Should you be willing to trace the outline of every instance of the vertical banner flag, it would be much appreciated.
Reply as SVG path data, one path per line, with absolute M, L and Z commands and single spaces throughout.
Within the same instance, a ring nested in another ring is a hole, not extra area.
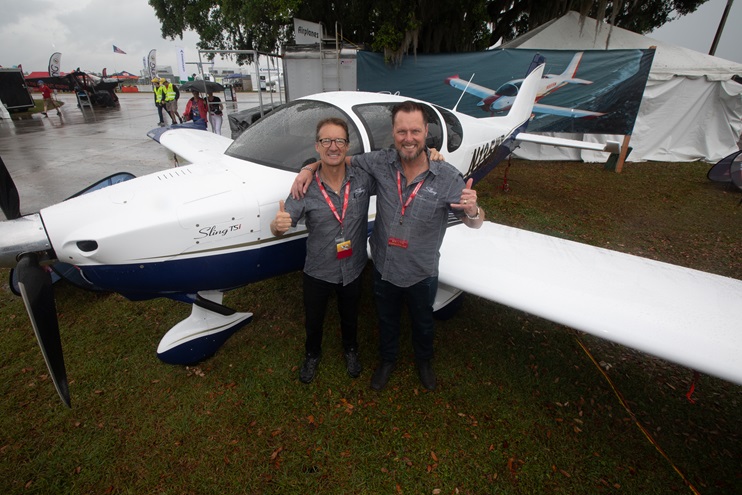
M 113 52 L 119 54 L 126 54 L 126 52 L 125 52 L 119 48 L 115 45 L 113 45 Z
M 51 55 L 49 60 L 48 67 L 48 72 L 50 77 L 60 77 L 61 54 L 60 52 L 56 52 Z
M 183 47 L 176 47 L 176 55 L 180 81 L 187 81 L 188 77 L 186 70 L 184 51 Z
M 149 73 L 149 77 L 151 81 L 156 75 L 156 50 L 152 49 L 149 53 L 147 59 L 147 66 Z

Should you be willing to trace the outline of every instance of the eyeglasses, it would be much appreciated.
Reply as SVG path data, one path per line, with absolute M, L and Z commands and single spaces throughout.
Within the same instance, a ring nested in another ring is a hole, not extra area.
M 332 139 L 328 138 L 320 139 L 317 142 L 321 144 L 325 148 L 329 148 L 333 142 L 339 148 L 344 148 L 349 144 L 349 140 L 341 138 Z

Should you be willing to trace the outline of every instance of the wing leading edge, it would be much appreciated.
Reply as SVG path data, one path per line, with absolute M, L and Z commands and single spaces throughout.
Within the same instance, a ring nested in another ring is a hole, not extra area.
M 742 281 L 493 223 L 485 222 L 481 229 L 474 231 L 461 224 L 448 229 L 441 250 L 439 281 L 476 295 L 710 374 L 742 385 L 742 334 L 739 317 L 734 310 L 742 300 Z

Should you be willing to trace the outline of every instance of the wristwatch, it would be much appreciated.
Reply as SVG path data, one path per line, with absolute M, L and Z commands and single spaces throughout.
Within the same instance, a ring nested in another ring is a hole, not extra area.
M 310 173 L 314 174 L 315 170 L 310 166 L 308 165 L 301 167 L 301 170 L 306 170 L 310 171 Z
M 468 219 L 473 220 L 478 220 L 480 217 L 480 209 L 481 208 L 477 207 L 477 211 L 475 216 L 469 216 L 468 213 L 465 212 L 465 216 L 466 215 Z

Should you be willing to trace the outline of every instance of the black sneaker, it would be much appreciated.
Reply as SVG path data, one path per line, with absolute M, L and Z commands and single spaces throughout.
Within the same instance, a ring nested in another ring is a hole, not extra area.
M 359 359 L 358 350 L 350 350 L 345 352 L 345 356 L 347 371 L 348 375 L 352 378 L 357 378 L 361 374 L 362 370 L 362 366 Z
M 58 109 L 57 111 L 57 115 L 60 116 L 61 116 L 61 113 Z
M 395 362 L 386 361 L 382 361 L 376 369 L 372 377 L 370 387 L 375 390 L 379 391 L 385 388 L 393 371 L 395 370 L 396 366 Z
M 44 117 L 48 117 L 48 116 L 47 112 L 42 112 L 42 114 Z
M 420 381 L 424 388 L 431 391 L 435 390 L 437 384 L 435 375 L 432 368 L 431 361 L 429 360 L 419 360 L 417 364 L 418 373 Z
M 321 356 L 314 357 L 307 354 L 304 363 L 300 371 L 300 381 L 304 383 L 310 383 L 314 379 Z

